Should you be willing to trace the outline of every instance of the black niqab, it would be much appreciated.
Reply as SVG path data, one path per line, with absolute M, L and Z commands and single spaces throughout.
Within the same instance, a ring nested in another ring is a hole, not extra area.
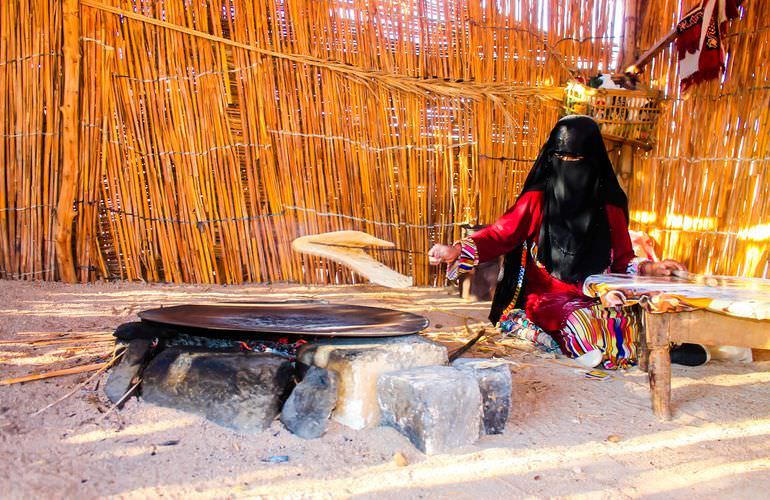
M 605 208 L 607 204 L 618 206 L 627 213 L 627 198 L 617 180 L 596 122 L 588 116 L 571 115 L 559 120 L 541 150 L 525 182 L 520 196 L 529 191 L 543 191 L 543 216 L 538 241 L 538 260 L 553 277 L 568 283 L 579 283 L 589 275 L 603 272 L 610 264 L 610 230 Z M 505 256 L 503 277 L 498 284 L 489 319 L 495 324 L 513 298 L 521 264 L 521 247 Z M 521 293 L 516 307 L 522 307 L 525 296 Z

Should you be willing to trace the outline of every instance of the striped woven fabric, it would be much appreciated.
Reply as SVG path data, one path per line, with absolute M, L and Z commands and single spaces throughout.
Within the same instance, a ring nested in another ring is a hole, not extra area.
M 577 357 L 595 349 L 600 349 L 604 355 L 602 364 L 605 369 L 625 368 L 635 365 L 637 358 L 635 341 L 641 332 L 641 322 L 640 313 L 637 307 L 605 307 L 597 305 L 579 309 L 570 314 L 562 331 L 562 341 L 568 355 L 572 357 Z

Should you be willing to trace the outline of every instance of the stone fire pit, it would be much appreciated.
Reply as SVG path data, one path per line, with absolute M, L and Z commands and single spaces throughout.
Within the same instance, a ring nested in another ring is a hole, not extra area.
M 511 377 L 507 365 L 486 360 L 460 359 L 449 365 L 446 348 L 415 333 L 375 337 L 291 335 L 196 328 L 188 325 L 173 325 L 144 321 L 121 325 L 114 333 L 126 350 L 120 363 L 112 369 L 104 390 L 111 401 L 120 402 L 130 392 L 139 395 L 148 402 L 197 414 L 242 434 L 263 431 L 278 417 L 288 430 L 304 438 L 316 438 L 325 434 L 330 418 L 355 430 L 388 424 L 406 435 L 422 452 L 435 453 L 475 442 L 481 433 L 499 433 L 503 431 L 510 407 Z M 334 311 L 335 305 L 314 304 L 320 316 Z M 391 332 L 398 333 L 398 325 L 388 324 Z M 206 324 L 199 317 L 196 324 Z

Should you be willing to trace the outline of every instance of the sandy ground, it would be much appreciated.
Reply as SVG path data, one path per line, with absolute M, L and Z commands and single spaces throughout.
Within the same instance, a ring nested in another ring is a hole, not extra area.
M 717 362 L 698 368 L 674 367 L 673 392 L 674 421 L 661 424 L 651 415 L 646 375 L 637 369 L 614 373 L 608 381 L 589 380 L 566 359 L 551 359 L 516 346 L 506 351 L 514 377 L 513 411 L 506 432 L 448 454 L 426 457 L 389 427 L 355 432 L 335 424 L 322 439 L 306 441 L 291 435 L 276 421 L 270 429 L 258 435 L 239 435 L 191 415 L 132 400 L 121 411 L 113 411 L 95 382 L 87 385 L 65 401 L 34 417 L 33 413 L 74 388 L 89 376 L 84 374 L 0 387 L 0 497 L 14 498 L 170 497 L 174 498 L 247 497 L 433 497 L 472 498 L 507 497 L 686 498 L 701 497 L 770 498 L 770 361 L 742 365 Z M 464 331 L 464 321 L 473 329 L 483 324 L 488 304 L 465 303 L 443 290 L 419 289 L 399 293 L 372 287 L 311 288 L 292 286 L 217 287 L 126 284 L 64 285 L 0 281 L 0 341 L 16 340 L 30 333 L 110 332 L 120 323 L 136 319 L 137 311 L 163 304 L 255 299 L 267 295 L 277 298 L 322 298 L 332 301 L 388 306 L 424 314 L 432 320 L 428 334 L 444 339 Z M 38 347 L 0 345 L 1 378 L 64 367 L 108 353 L 109 345 L 102 343 L 79 360 L 71 358 L 83 352 L 69 345 Z M 273 455 L 289 455 L 289 462 L 276 464 L 262 461 Z M 400 452 L 410 462 L 405 467 L 393 459 Z

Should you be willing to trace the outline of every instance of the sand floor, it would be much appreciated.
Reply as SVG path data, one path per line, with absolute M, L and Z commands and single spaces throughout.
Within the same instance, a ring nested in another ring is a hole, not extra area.
M 674 421 L 661 424 L 651 415 L 646 375 L 637 369 L 613 373 L 611 380 L 590 380 L 566 359 L 551 359 L 519 345 L 505 350 L 514 376 L 513 412 L 506 432 L 448 454 L 424 456 L 396 431 L 388 428 L 355 431 L 333 424 L 324 438 L 308 441 L 292 436 L 276 421 L 270 429 L 257 435 L 239 435 L 192 415 L 157 407 L 132 398 L 121 411 L 113 411 L 95 381 L 38 416 L 31 415 L 89 378 L 84 374 L 0 387 L 0 497 L 9 498 L 170 497 L 174 498 L 273 497 L 492 498 L 496 497 L 687 498 L 703 497 L 770 498 L 770 361 L 738 364 L 715 362 L 697 368 L 673 367 Z M 423 314 L 433 321 L 428 333 L 440 340 L 464 335 L 466 321 L 472 331 L 484 324 L 488 303 L 466 303 L 445 290 L 419 289 L 402 292 L 364 286 L 327 288 L 288 286 L 181 286 L 122 283 L 75 285 L 2 281 L 0 285 L 0 341 L 16 340 L 30 333 L 110 332 L 120 323 L 135 320 L 137 311 L 159 305 L 254 299 L 268 295 L 275 298 L 316 298 L 367 305 L 382 305 Z M 70 345 L 33 347 L 0 344 L 0 379 L 84 363 L 110 351 L 106 343 L 83 353 Z M 289 462 L 276 464 L 262 461 L 273 455 L 289 455 Z M 404 454 L 409 465 L 397 464 L 395 453 Z M 492 355 L 482 347 L 475 355 Z

